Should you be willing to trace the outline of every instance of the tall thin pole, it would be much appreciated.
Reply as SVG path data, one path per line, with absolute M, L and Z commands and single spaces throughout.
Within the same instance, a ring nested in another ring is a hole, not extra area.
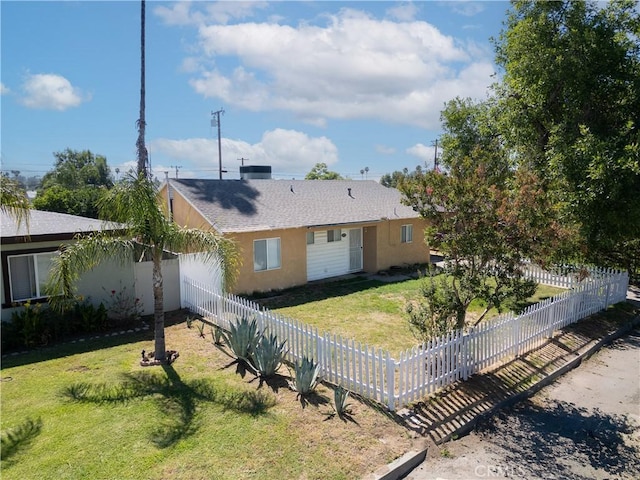
M 437 171 L 438 169 L 438 139 L 435 140 L 435 141 L 434 164 L 434 171 Z
M 219 164 L 219 178 L 221 181 L 223 171 L 222 166 L 221 143 L 221 127 L 220 114 L 224 114 L 224 110 L 222 109 L 212 113 L 212 117 L 213 116 L 217 117 L 214 119 L 212 119 L 212 124 L 214 121 L 217 125 L 218 144 Z

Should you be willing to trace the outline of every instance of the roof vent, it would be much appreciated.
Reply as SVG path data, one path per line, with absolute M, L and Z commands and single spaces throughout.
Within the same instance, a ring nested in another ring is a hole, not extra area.
M 261 179 L 272 179 L 272 166 L 254 165 L 251 166 L 240 166 L 240 179 L 244 180 Z

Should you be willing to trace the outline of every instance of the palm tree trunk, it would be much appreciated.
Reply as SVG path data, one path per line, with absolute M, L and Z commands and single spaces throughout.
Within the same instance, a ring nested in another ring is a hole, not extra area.
M 145 111 L 145 94 L 146 96 L 145 82 L 145 0 L 141 0 L 141 74 L 140 97 L 140 107 L 139 118 L 137 122 L 138 136 L 136 143 L 137 153 L 137 171 L 138 175 L 143 174 L 147 176 L 149 172 L 147 171 L 148 163 L 148 154 L 145 143 L 145 130 L 146 126 Z
M 155 360 L 165 364 L 166 361 L 165 324 L 164 320 L 163 281 L 161 266 L 162 258 L 162 249 L 154 248 L 153 253 L 153 274 L 154 316 L 155 356 Z

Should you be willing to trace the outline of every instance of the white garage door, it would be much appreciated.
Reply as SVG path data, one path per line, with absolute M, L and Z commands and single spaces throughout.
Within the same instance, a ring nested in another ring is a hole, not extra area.
M 362 266 L 362 250 L 361 245 L 362 233 L 361 229 L 335 229 L 330 231 L 319 231 L 313 232 L 313 241 L 307 243 L 307 280 L 312 281 L 346 274 L 353 271 L 359 271 Z

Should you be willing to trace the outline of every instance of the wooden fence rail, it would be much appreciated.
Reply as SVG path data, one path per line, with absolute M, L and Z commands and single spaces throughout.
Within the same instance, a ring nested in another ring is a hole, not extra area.
M 458 330 L 402 352 L 396 361 L 387 351 L 334 335 L 262 308 L 258 304 L 237 296 L 225 293 L 183 276 L 181 292 L 183 306 L 225 329 L 239 317 L 256 318 L 260 330 L 272 332 L 287 343 L 289 362 L 298 362 L 305 356 L 319 362 L 321 378 L 384 405 L 392 411 L 403 407 L 456 381 L 465 380 L 471 375 L 507 359 L 523 354 L 543 344 L 557 330 L 626 299 L 628 283 L 627 272 L 593 269 L 588 278 L 578 283 L 574 276 L 549 275 L 536 267 L 530 267 L 530 277 L 539 282 L 568 287 L 572 289 L 528 307 L 518 316 L 511 313 L 486 321 L 465 331 Z

